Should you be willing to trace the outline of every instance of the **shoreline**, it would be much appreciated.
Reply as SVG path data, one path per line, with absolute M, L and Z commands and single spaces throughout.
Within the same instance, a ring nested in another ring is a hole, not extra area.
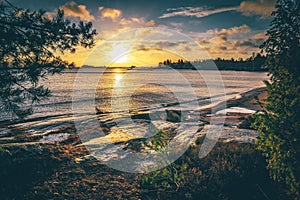
M 141 187 L 140 183 L 143 175 L 121 172 L 108 167 L 102 162 L 92 157 L 84 146 L 74 144 L 78 139 L 74 133 L 67 141 L 56 143 L 13 143 L 4 145 L 0 143 L 0 156 L 2 161 L 0 168 L 2 172 L 1 176 L 2 194 L 7 197 L 32 198 L 41 198 L 82 199 L 99 197 L 99 196 L 111 199 L 122 199 L 126 198 L 135 199 L 141 199 Z M 218 158 L 220 148 L 228 156 L 233 155 L 243 155 L 239 152 L 244 152 L 247 159 L 255 152 L 252 142 L 241 143 L 227 138 L 229 141 L 219 140 L 206 159 L 207 161 Z M 254 96 L 259 95 L 264 91 L 261 88 L 245 92 L 240 96 L 243 98 L 233 99 L 228 102 L 228 105 L 236 105 L 245 106 L 246 104 L 252 105 Z M 192 150 L 184 154 L 180 159 L 184 159 L 191 156 L 195 156 L 194 159 L 198 159 L 198 153 L 201 144 L 197 142 L 203 140 L 200 134 L 195 144 L 191 146 Z M 186 175 L 196 176 L 193 172 L 189 171 Z M 209 163 L 206 168 L 210 169 L 211 165 Z M 241 115 L 235 116 L 240 120 Z M 233 116 L 219 116 L 229 118 Z M 239 159 L 233 161 L 239 163 Z M 200 162 L 204 164 L 210 162 Z M 23 183 L 20 179 L 25 180 Z M 235 131 L 240 130 L 235 128 Z M 203 125 L 206 127 L 210 125 Z M 205 173 L 212 173 L 208 171 Z
M 259 110 L 259 106 L 257 105 L 255 105 L 254 99 L 257 95 L 258 97 L 258 99 L 263 101 L 264 100 L 265 92 L 266 87 L 264 86 L 262 87 L 252 88 L 242 93 L 236 95 L 239 95 L 238 99 L 237 97 L 236 97 L 229 99 L 224 102 L 221 102 L 216 105 L 213 105 L 209 107 L 202 109 L 201 110 L 201 114 L 205 115 L 210 114 L 215 114 L 216 112 L 221 110 L 224 106 L 225 103 L 227 109 L 229 107 L 237 106 L 246 107 L 244 108 Z M 211 113 L 211 112 L 213 109 L 215 113 Z M 263 95 L 260 97 L 258 96 Z
M 262 103 L 266 98 L 266 94 L 265 87 L 259 87 L 248 90 L 240 94 L 239 96 L 218 104 L 211 108 L 204 109 L 201 113 L 201 120 L 209 122 L 212 117 L 218 121 L 224 122 L 221 132 L 215 134 L 219 135 L 218 142 L 222 142 L 226 143 L 230 142 L 247 143 L 254 143 L 257 138 L 260 134 L 255 130 L 250 127 L 251 123 L 251 116 L 257 111 L 261 110 L 261 106 L 257 102 L 256 98 Z M 203 136 L 207 130 L 213 128 L 209 123 L 204 125 L 202 133 L 200 136 Z M 226 107 L 224 110 L 224 103 L 226 103 Z M 211 110 L 214 110 L 214 113 L 211 113 Z M 231 112 L 227 111 L 231 109 Z
M 207 126 L 212 116 L 223 119 L 225 123 L 224 126 L 227 127 L 239 127 L 239 125 L 244 123 L 247 117 L 248 117 L 252 114 L 242 113 L 234 113 L 223 115 L 216 115 L 216 112 L 221 110 L 221 108 L 224 108 L 224 104 L 226 104 L 226 108 L 235 107 L 233 106 L 254 110 L 259 110 L 259 106 L 256 102 L 255 97 L 257 96 L 262 102 L 265 97 L 265 87 L 261 87 L 248 90 L 240 94 L 236 97 L 230 99 L 225 102 L 220 103 L 200 110 L 200 119 L 204 124 L 204 126 Z M 68 143 L 72 144 L 75 141 L 77 144 L 79 139 L 75 129 L 71 125 L 56 131 L 50 132 L 46 134 L 36 135 L 32 135 L 24 133 L 20 130 L 12 128 L 12 132 L 6 136 L 2 135 L 0 137 L 0 146 L 13 145 L 31 144 L 46 143 Z M 65 140 L 57 142 L 38 142 L 45 136 L 53 136 L 63 134 L 68 132 L 69 136 Z M 213 109 L 214 113 L 210 113 Z

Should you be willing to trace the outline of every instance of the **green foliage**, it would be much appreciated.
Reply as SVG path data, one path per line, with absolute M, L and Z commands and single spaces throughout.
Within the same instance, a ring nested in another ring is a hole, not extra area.
M 278 194 L 273 191 L 278 191 L 268 177 L 265 161 L 258 151 L 257 152 L 252 144 L 225 143 L 218 143 L 211 153 L 205 158 L 200 160 L 198 156 L 200 145 L 191 148 L 178 160 L 174 163 L 163 169 L 143 175 L 141 179 L 141 194 L 143 199 L 275 199 Z M 283 198 L 285 196 L 279 196 L 278 199 Z
M 145 197 L 150 198 L 155 197 L 162 198 L 162 199 L 170 194 L 178 192 L 181 186 L 185 183 L 185 179 L 184 174 L 180 172 L 180 166 L 178 166 L 172 163 L 167 167 L 161 170 L 150 173 L 152 174 L 144 175 L 141 179 L 141 194 Z
M 171 139 L 172 139 L 174 135 L 175 134 L 171 132 L 173 131 L 167 130 L 161 130 L 153 136 L 149 138 L 145 141 L 143 143 L 144 146 L 147 147 L 152 150 L 158 151 L 162 149 L 162 148 L 166 148 Z
M 0 110 L 6 110 L 21 118 L 31 113 L 33 104 L 46 98 L 50 95 L 50 91 L 43 86 L 39 85 L 40 80 L 47 78 L 48 75 L 52 75 L 59 72 L 68 67 L 73 67 L 73 64 L 63 60 L 59 55 L 68 52 L 74 53 L 78 45 L 85 47 L 91 47 L 94 43 L 94 38 L 96 31 L 92 29 L 92 24 L 80 22 L 79 24 L 72 23 L 68 20 L 64 19 L 64 13 L 60 9 L 53 19 L 47 18 L 44 11 L 31 12 L 27 10 L 17 8 L 6 1 L 0 1 L 0 33 L 1 37 L 0 42 Z
M 257 147 L 263 154 L 266 157 L 271 177 L 283 184 L 292 199 L 300 199 L 300 111 L 300 70 L 299 66 L 300 60 L 300 8 L 299 1 L 287 0 L 278 0 L 276 6 L 277 10 L 272 14 L 273 18 L 270 29 L 267 31 L 268 38 L 261 47 L 265 51 L 267 56 L 267 61 L 266 65 L 271 75 L 270 82 L 266 82 L 268 96 L 266 101 L 266 105 L 263 109 L 263 114 L 256 114 L 256 119 L 253 126 L 261 133 L 257 142 Z

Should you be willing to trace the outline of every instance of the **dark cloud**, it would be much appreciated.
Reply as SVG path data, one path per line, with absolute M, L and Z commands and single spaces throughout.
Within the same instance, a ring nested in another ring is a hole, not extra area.
M 166 41 L 160 41 L 155 44 L 155 45 L 160 48 L 165 49 L 173 48 L 183 46 L 189 44 L 189 42 L 185 41 L 178 41 L 174 42 Z
M 146 45 L 141 44 L 136 47 L 134 48 L 138 51 L 149 51 L 153 50 L 162 51 L 163 49 L 162 48 L 154 47 L 155 46 L 149 47 L 144 46 Z
M 225 46 L 220 46 L 219 49 L 222 50 L 227 50 L 227 47 Z
M 139 51 L 146 51 L 155 50 L 160 51 L 173 49 L 180 49 L 187 52 L 192 50 L 191 46 L 190 48 L 191 43 L 186 41 L 179 41 L 173 42 L 167 41 L 163 40 L 165 41 L 160 41 L 154 42 L 151 44 L 146 45 L 142 44 L 136 46 L 135 49 Z
M 255 48 L 259 48 L 259 47 L 263 42 L 265 40 L 261 39 L 247 39 L 249 40 L 241 41 L 237 41 L 235 45 L 235 46 L 250 47 Z

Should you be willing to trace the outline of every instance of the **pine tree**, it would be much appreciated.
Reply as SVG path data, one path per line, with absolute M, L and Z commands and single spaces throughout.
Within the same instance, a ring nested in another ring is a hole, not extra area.
M 43 86 L 39 85 L 40 81 L 55 73 L 60 73 L 63 69 L 74 66 L 73 64 L 65 61 L 59 56 L 65 52 L 69 51 L 74 53 L 77 46 L 90 47 L 94 44 L 94 38 L 96 31 L 92 29 L 92 24 L 80 22 L 79 24 L 72 23 L 68 20 L 64 19 L 64 15 L 63 11 L 59 10 L 56 17 L 51 19 L 46 16 L 44 11 L 31 12 L 28 10 L 17 8 L 5 0 L 0 3 L 0 95 L 0 112 L 4 110 L 21 118 L 31 113 L 33 104 L 46 98 L 50 95 L 50 91 Z
M 257 114 L 254 125 L 260 133 L 257 143 L 257 147 L 263 154 L 266 158 L 270 174 L 273 179 L 281 183 L 285 188 L 289 195 L 288 199 L 300 199 L 299 189 L 300 183 L 300 113 L 300 44 L 300 14 L 299 1 L 293 0 L 278 0 L 276 4 L 276 11 L 272 13 L 273 18 L 271 25 L 267 33 L 268 38 L 262 46 L 262 50 L 267 54 L 267 61 L 266 65 L 271 76 L 269 81 L 265 81 L 267 93 L 266 105 L 263 110 L 263 114 Z

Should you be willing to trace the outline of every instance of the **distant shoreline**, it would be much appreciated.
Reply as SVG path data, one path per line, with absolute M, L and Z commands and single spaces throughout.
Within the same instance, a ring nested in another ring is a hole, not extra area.
M 141 67 L 137 66 L 134 70 L 151 69 L 167 69 L 184 70 L 192 70 L 209 71 L 217 71 L 215 70 L 222 71 L 237 71 L 254 72 L 267 72 L 267 70 L 265 69 L 258 70 L 254 70 L 236 69 L 212 69 L 202 68 L 204 69 L 198 68 L 200 69 L 192 68 L 181 68 L 163 67 L 158 67 L 160 66 L 152 67 Z M 79 67 L 76 67 L 72 69 L 66 69 L 69 70 L 78 70 L 82 68 L 89 69 L 121 69 L 125 70 L 129 68 L 127 67 L 114 67 L 96 66 L 83 66 Z M 64 72 L 66 72 L 65 70 Z

